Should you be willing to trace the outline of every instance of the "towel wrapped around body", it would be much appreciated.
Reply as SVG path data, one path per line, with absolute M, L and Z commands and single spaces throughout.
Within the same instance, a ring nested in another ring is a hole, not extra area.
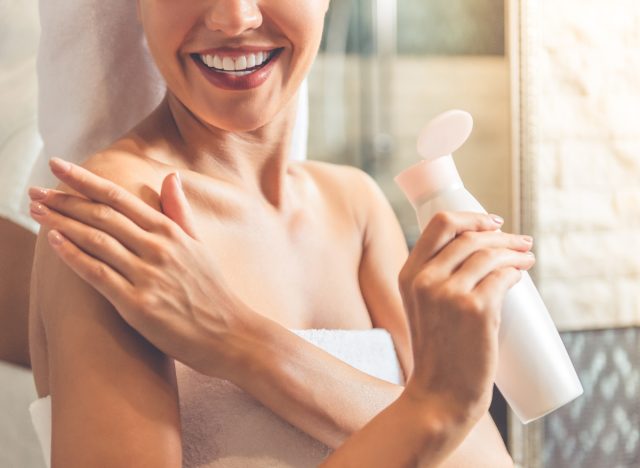
M 329 447 L 291 425 L 231 382 L 205 376 L 177 362 L 176 367 L 182 423 L 183 468 L 296 468 L 315 467 L 333 451 Z M 296 334 L 356 368 L 371 375 L 393 383 L 403 384 L 403 376 L 391 336 L 385 329 L 376 328 L 367 330 L 329 330 L 325 329 L 291 330 Z M 41 442 L 45 459 L 50 462 L 51 408 L 50 396 L 33 401 L 30 410 L 33 424 Z

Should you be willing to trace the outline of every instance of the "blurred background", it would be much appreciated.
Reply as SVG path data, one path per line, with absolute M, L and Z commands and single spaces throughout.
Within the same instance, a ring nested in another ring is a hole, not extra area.
M 506 217 L 506 229 L 511 229 L 510 96 L 509 66 L 505 30 L 505 3 L 493 0 L 402 0 L 398 1 L 366 0 L 333 0 L 327 17 L 322 48 L 309 79 L 310 105 L 309 158 L 360 166 L 375 178 L 386 193 L 400 220 L 411 246 L 419 234 L 413 210 L 392 180 L 395 175 L 418 160 L 415 145 L 418 132 L 426 122 L 439 113 L 454 108 L 470 111 L 475 119 L 475 127 L 470 139 L 456 155 L 456 161 L 468 187 L 488 209 Z
M 530 468 L 638 468 L 640 464 L 640 106 L 640 4 L 633 0 L 341 0 L 332 0 L 321 50 L 309 77 L 309 158 L 362 167 L 376 179 L 396 212 L 410 249 L 419 235 L 415 212 L 392 180 L 395 175 L 418 160 L 414 144 L 420 128 L 432 117 L 453 107 L 470 111 L 476 123 L 469 140 L 454 156 L 465 185 L 488 210 L 505 217 L 504 231 L 533 234 L 537 265 L 531 273 L 565 341 L 585 389 L 585 395 L 541 420 L 523 427 L 511 414 L 497 392 L 491 410 L 517 465 Z M 37 155 L 35 56 L 38 38 L 37 1 L 0 0 L 0 171 L 16 171 L 16 185 L 0 188 L 2 198 L 13 199 L 26 178 L 2 156 L 19 153 L 30 159 Z M 0 355 L 0 462 L 0 467 L 43 467 L 26 407 L 36 397 L 27 361 L 4 351 L 26 331 L 0 323 Z M 12 242 L 18 243 L 25 233 L 16 226 Z M 0 258 L 3 272 L 19 271 Z M 17 286 L 3 286 L 0 294 L 10 296 Z M 6 206 L 0 204 L 0 218 L 6 215 Z M 0 311 L 2 321 L 11 311 Z

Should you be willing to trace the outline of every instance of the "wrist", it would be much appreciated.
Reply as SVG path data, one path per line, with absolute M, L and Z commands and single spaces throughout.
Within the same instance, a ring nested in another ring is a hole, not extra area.
M 249 309 L 246 313 L 238 315 L 239 319 L 234 325 L 233 335 L 229 340 L 233 345 L 228 368 L 225 378 L 243 388 L 247 382 L 251 382 L 267 368 L 274 365 L 274 357 L 277 350 L 277 344 L 283 338 L 277 334 L 285 331 L 282 326 L 270 319 Z
M 401 396 L 406 406 L 412 408 L 415 413 L 420 416 L 420 423 L 426 431 L 447 434 L 459 432 L 467 432 L 475 425 L 482 414 L 482 412 L 469 405 L 463 405 L 446 393 L 428 392 L 417 386 L 413 381 L 409 380 Z

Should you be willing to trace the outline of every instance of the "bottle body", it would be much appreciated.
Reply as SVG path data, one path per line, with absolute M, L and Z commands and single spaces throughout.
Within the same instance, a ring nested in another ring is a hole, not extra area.
M 535 420 L 573 400 L 583 393 L 583 389 L 563 343 L 550 315 L 528 273 L 523 271 L 522 279 L 508 291 L 504 299 L 499 336 L 499 354 L 496 384 L 505 398 L 520 420 L 525 423 Z M 413 202 L 421 233 L 437 211 L 465 211 L 486 213 L 486 211 L 460 182 L 433 195 L 426 201 Z

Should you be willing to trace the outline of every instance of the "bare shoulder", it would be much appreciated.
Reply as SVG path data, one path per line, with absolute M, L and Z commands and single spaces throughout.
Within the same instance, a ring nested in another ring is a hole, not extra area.
M 157 209 L 160 210 L 159 194 L 160 188 L 166 172 L 159 163 L 145 156 L 115 146 L 95 154 L 83 161 L 80 165 L 90 171 L 123 187 Z
M 343 165 L 313 160 L 305 160 L 303 166 L 314 179 L 317 185 L 337 201 L 350 210 L 360 228 L 364 230 L 371 205 L 372 199 L 380 196 L 384 197 L 382 191 L 373 177 L 363 170 L 355 166 Z
M 47 229 L 43 227 L 38 235 L 32 278 L 30 313 L 32 355 L 40 356 L 32 364 L 39 396 L 52 395 L 52 464 L 63 466 L 94 466 L 99 463 L 115 466 L 130 466 L 141 463 L 147 466 L 178 466 L 181 454 L 179 409 L 173 361 L 153 346 L 122 319 L 113 305 L 63 263 L 47 241 Z M 148 163 L 124 152 L 110 150 L 88 158 L 82 166 L 117 183 L 153 205 L 157 181 L 163 179 Z M 60 185 L 60 189 L 72 192 L 71 188 Z

